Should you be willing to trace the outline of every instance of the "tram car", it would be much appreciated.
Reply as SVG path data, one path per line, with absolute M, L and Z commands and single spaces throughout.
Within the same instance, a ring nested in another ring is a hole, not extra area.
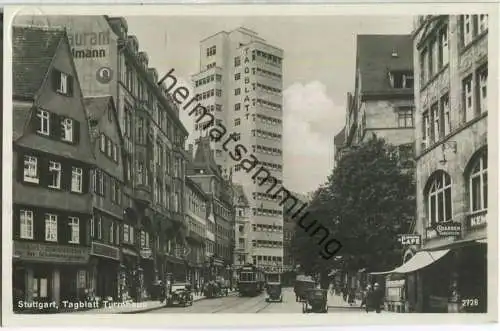
M 245 264 L 239 269 L 238 274 L 238 291 L 241 296 L 254 296 L 260 294 L 264 290 L 265 284 L 265 273 L 259 268 L 252 264 Z

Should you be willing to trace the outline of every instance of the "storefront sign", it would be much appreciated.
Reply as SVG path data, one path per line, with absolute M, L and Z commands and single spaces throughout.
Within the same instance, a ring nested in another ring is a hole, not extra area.
M 103 257 L 115 260 L 119 260 L 120 256 L 119 249 L 116 247 L 96 242 L 92 242 L 91 250 L 91 254 L 94 255 Z
M 420 245 L 421 241 L 421 237 L 420 235 L 408 234 L 401 234 L 398 239 L 401 243 L 403 245 Z
M 403 279 L 401 280 L 394 280 L 386 281 L 386 287 L 403 287 L 405 284 L 405 280 Z
M 436 230 L 439 236 L 460 236 L 462 227 L 461 228 L 461 223 L 455 222 L 448 222 L 444 223 L 438 223 L 435 227 Z
M 469 225 L 471 228 L 476 227 L 483 225 L 487 223 L 487 219 L 486 218 L 487 214 L 478 214 L 470 216 L 469 221 Z
M 88 262 L 90 251 L 88 247 L 69 246 L 63 245 L 22 242 L 14 241 L 13 250 L 14 256 L 26 261 L 58 263 L 64 263 L 83 264 Z
M 152 255 L 152 251 L 151 248 L 142 248 L 140 252 L 141 257 L 144 259 L 151 259 L 153 254 Z

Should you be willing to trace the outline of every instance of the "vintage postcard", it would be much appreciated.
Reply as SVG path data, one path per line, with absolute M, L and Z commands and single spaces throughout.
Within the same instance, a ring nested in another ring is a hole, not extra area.
M 3 308 L 4 323 L 10 325 L 247 326 L 366 324 L 477 323 L 497 320 L 497 195 L 498 21 L 494 5 L 377 5 L 353 6 L 298 6 L 5 7 L 5 82 L 4 136 L 13 140 L 4 144 L 3 229 L 3 275 Z M 241 318 L 238 314 L 259 314 L 258 318 Z

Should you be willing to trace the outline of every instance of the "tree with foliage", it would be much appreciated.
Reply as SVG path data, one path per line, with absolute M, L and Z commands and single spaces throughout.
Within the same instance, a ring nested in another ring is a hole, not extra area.
M 311 237 L 301 226 L 296 226 L 295 235 L 292 242 L 292 248 L 296 260 L 307 273 L 326 272 L 334 267 L 346 270 L 356 270 L 364 267 L 370 270 L 385 270 L 401 263 L 401 245 L 397 240 L 399 234 L 407 233 L 415 214 L 415 186 L 412 169 L 403 166 L 404 162 L 398 155 L 396 148 L 385 143 L 385 140 L 375 137 L 351 150 L 342 157 L 325 184 L 316 191 L 309 209 L 310 217 L 317 220 L 332 233 L 335 238 L 342 243 L 342 247 L 338 254 L 342 259 L 333 258 L 326 260 L 319 256 L 317 238 Z

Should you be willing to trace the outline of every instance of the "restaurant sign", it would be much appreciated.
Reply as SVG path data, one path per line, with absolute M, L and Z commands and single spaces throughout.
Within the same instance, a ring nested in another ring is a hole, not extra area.
M 91 250 L 91 254 L 97 256 L 99 256 L 115 260 L 120 260 L 120 253 L 118 248 L 113 246 L 108 245 L 101 243 L 96 242 L 92 242 Z
M 457 222 L 446 222 L 442 223 L 438 223 L 436 226 L 435 224 L 435 229 L 438 235 L 442 237 L 448 237 L 453 236 L 457 237 L 461 236 L 462 228 L 462 227 L 461 223 Z
M 469 225 L 471 228 L 481 226 L 487 223 L 486 216 L 486 214 L 482 213 L 484 214 L 477 214 L 473 216 L 470 216 L 469 221 Z
M 62 263 L 83 264 L 88 262 L 90 251 L 88 247 L 49 244 L 25 242 L 14 241 L 13 250 L 14 257 L 27 261 L 57 263 Z
M 398 237 L 398 241 L 401 242 L 402 245 L 420 245 L 421 243 L 421 237 L 420 235 L 410 234 L 400 234 Z

